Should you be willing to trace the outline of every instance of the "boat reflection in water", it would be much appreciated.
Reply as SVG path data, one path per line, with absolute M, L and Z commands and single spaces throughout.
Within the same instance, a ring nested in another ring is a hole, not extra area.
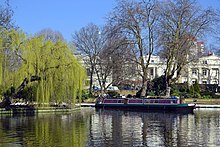
M 210 122 L 207 122 L 207 120 L 202 118 L 204 114 L 203 115 L 200 111 L 196 111 L 196 114 L 188 114 L 166 113 L 156 112 L 158 113 L 141 112 L 117 110 L 110 110 L 98 109 L 92 119 L 89 143 L 88 146 L 102 146 L 109 147 L 118 146 L 122 147 L 127 146 L 129 147 L 134 146 L 149 146 L 154 147 L 163 146 L 167 146 L 171 147 L 176 146 L 180 147 L 191 146 L 199 146 L 220 145 L 218 138 L 220 137 L 219 132 L 220 131 L 219 127 L 216 128 L 216 123 L 219 125 L 219 122 L 211 122 L 212 124 L 212 128 L 210 128 Z M 219 118 L 219 114 L 217 117 Z
M 111 110 L 88 108 L 82 108 L 82 110 L 69 113 L 40 113 L 32 116 L 22 115 L 0 115 L 0 146 L 36 146 L 43 147 L 47 146 L 94 147 L 135 147 L 139 146 L 142 147 L 146 146 L 155 147 L 172 147 L 201 146 L 220 146 L 220 109 L 195 109 L 194 114 L 190 113 L 185 114 L 162 112 L 151 112 L 116 110 L 111 109 Z

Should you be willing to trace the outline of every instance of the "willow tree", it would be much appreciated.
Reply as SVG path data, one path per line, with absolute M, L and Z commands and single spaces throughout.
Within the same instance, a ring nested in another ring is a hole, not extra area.
M 58 41 L 54 43 L 50 41 L 45 41 L 44 37 L 35 37 L 27 38 L 23 32 L 18 32 L 14 30 L 8 33 L 10 40 L 10 47 L 13 52 L 19 60 L 19 64 L 16 69 L 11 70 L 11 74 L 10 79 L 7 79 L 9 85 L 13 85 L 16 87 L 21 83 L 23 79 L 28 78 L 30 82 L 32 77 L 40 77 L 40 81 L 31 83 L 30 86 L 36 86 L 36 101 L 42 103 L 53 101 L 58 102 L 62 101 L 74 103 L 77 96 L 81 97 L 81 93 L 85 76 L 84 68 L 80 65 L 74 56 L 66 43 L 62 41 Z M 13 62 L 13 60 L 10 61 Z
M 3 89 L 3 84 L 2 86 L 3 82 L 3 65 L 4 61 L 3 56 L 4 58 L 3 54 L 4 56 L 3 51 L 3 40 L 1 36 L 0 39 L 0 46 L 1 44 L 0 49 L 0 87 L 1 85 L 0 90 L 3 90 L 2 87 Z M 0 92 L 3 93 L 1 91 Z
M 202 9 L 195 0 L 173 0 L 171 1 L 163 2 L 160 6 L 160 15 L 162 16 L 160 21 L 161 27 L 160 33 L 161 35 L 160 39 L 163 50 L 163 56 L 165 57 L 167 66 L 165 72 L 166 85 L 167 89 L 166 94 L 168 97 L 170 93 L 170 85 L 178 79 L 184 66 L 194 59 L 195 55 L 194 56 L 195 50 L 195 39 L 201 37 L 208 31 L 212 28 L 212 26 L 216 21 L 216 15 L 212 9 Z
M 6 34 L 6 30 L 10 29 L 14 27 L 12 18 L 13 16 L 13 11 L 10 6 L 9 3 L 9 1 L 5 0 L 5 3 L 1 3 L 0 6 L 0 95 L 4 89 L 6 81 L 5 83 L 5 76 L 7 76 L 6 69 L 7 64 L 6 63 L 7 59 L 7 55 L 11 54 L 8 52 L 7 45 L 5 41 L 6 41 L 7 35 L 4 34 Z
M 18 63 L 16 57 L 11 48 L 11 41 L 9 37 L 10 33 L 10 32 L 5 29 L 3 29 L 2 31 L 1 29 L 0 42 L 0 84 L 1 94 L 10 87 L 9 81 L 8 80 L 12 81 L 12 77 L 11 76 L 15 68 L 19 62 Z

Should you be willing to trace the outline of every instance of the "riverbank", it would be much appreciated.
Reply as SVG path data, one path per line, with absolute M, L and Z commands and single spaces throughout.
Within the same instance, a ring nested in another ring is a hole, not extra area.
M 14 108 L 16 107 L 10 108 L 0 108 L 0 114 L 27 114 L 44 113 L 56 113 L 61 112 L 63 113 L 70 112 L 82 109 L 78 106 L 77 106 L 73 108 L 57 107 L 35 107 L 37 108 L 33 107 L 18 107 Z
M 82 104 L 79 104 L 74 107 L 75 108 L 56 107 L 39 107 L 33 108 L 35 107 L 27 108 L 22 108 L 10 109 L 8 110 L 4 108 L 0 108 L 0 114 L 5 114 L 24 113 L 32 114 L 37 113 L 55 113 L 62 112 L 62 113 L 75 111 L 76 110 L 80 110 L 81 107 L 94 107 L 96 99 L 94 98 L 90 98 L 85 100 L 84 100 Z M 210 99 L 192 98 L 187 98 L 189 99 L 185 99 L 185 103 L 193 103 L 197 104 L 197 107 L 200 108 L 220 108 L 220 99 Z
M 220 105 L 220 99 L 206 99 L 202 98 L 204 99 L 200 98 L 187 98 L 189 99 L 185 99 L 185 103 L 192 103 L 204 105 Z

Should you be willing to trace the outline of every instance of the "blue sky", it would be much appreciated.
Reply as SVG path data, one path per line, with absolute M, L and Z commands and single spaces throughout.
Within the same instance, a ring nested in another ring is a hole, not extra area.
M 100 26 L 105 24 L 105 16 L 113 9 L 116 4 L 116 0 L 10 0 L 10 3 L 14 11 L 14 16 L 15 24 L 19 26 L 23 31 L 30 35 L 32 35 L 45 28 L 50 28 L 53 30 L 61 32 L 66 40 L 69 41 L 71 40 L 71 34 L 83 27 L 92 22 Z M 220 7 L 220 0 L 198 0 L 202 6 L 209 6 Z M 0 0 L 1 2 L 5 0 Z
M 11 5 L 14 11 L 14 18 L 15 22 L 22 30 L 31 35 L 32 35 L 41 30 L 45 28 L 50 28 L 57 31 L 61 32 L 66 40 L 71 41 L 71 34 L 83 27 L 92 22 L 96 24 L 102 26 L 105 22 L 105 16 L 111 11 L 114 6 L 115 2 L 114 0 L 11 0 Z

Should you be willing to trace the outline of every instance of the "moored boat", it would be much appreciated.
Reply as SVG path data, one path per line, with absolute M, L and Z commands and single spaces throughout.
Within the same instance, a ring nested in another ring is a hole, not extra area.
M 103 108 L 108 109 L 106 108 L 121 109 L 132 109 L 146 111 L 162 111 L 181 112 L 193 112 L 193 111 L 195 108 L 195 104 L 188 104 L 183 102 L 183 100 L 175 96 L 174 96 L 167 98 L 160 97 L 156 97 L 136 98 L 99 98 L 96 103 L 95 106 L 97 108 Z

